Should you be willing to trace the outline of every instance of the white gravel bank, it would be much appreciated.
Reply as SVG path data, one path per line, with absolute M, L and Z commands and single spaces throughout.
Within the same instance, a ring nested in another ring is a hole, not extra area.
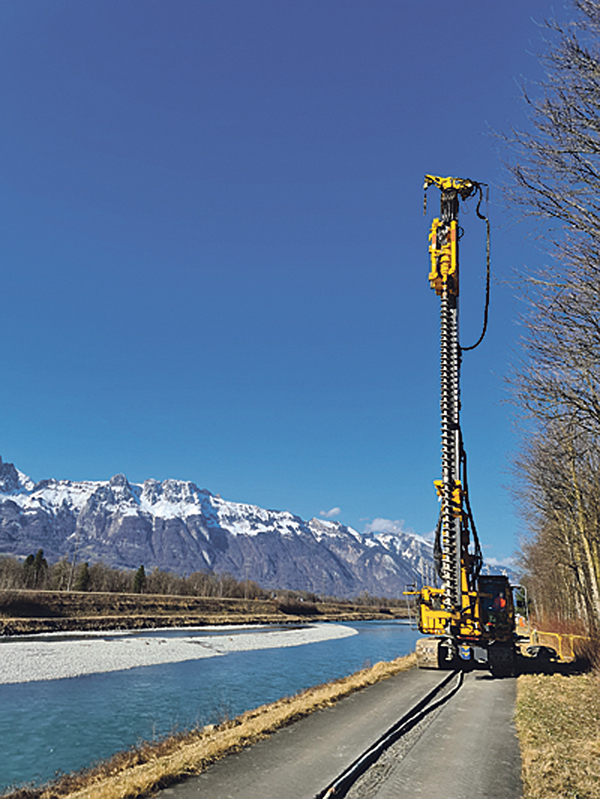
M 228 627 L 221 635 L 207 635 L 207 628 L 193 628 L 195 633 L 181 637 L 166 637 L 141 633 L 135 634 L 102 633 L 81 638 L 47 635 L 31 640 L 12 638 L 0 642 L 0 684 L 60 679 L 95 673 L 115 671 L 144 666 L 185 661 L 225 655 L 231 652 L 296 646 L 355 635 L 356 631 L 351 628 L 336 624 L 315 624 L 300 628 L 277 629 L 260 632 Z

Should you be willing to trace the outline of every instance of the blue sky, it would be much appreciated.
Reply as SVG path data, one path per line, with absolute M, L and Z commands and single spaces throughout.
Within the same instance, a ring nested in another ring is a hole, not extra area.
M 439 476 L 438 300 L 428 286 L 427 234 L 439 198 L 431 190 L 428 215 L 422 216 L 423 174 L 459 175 L 490 183 L 494 282 L 489 333 L 479 350 L 465 356 L 463 371 L 463 426 L 470 467 L 471 502 L 488 558 L 503 559 L 514 551 L 520 526 L 506 490 L 508 457 L 517 443 L 502 382 L 519 333 L 513 318 L 519 305 L 506 281 L 514 270 L 542 258 L 524 227 L 510 223 L 497 187 L 504 178 L 493 131 L 526 124 L 519 83 L 539 78 L 540 21 L 564 10 L 542 0 L 423 2 L 378 0 L 5 0 L 0 5 L 0 235 L 2 258 L 2 305 L 0 343 L 0 455 L 34 478 L 106 479 L 121 471 L 133 482 L 149 477 L 190 479 L 225 498 L 290 511 L 307 518 L 339 508 L 335 518 L 360 530 L 382 518 L 426 535 L 436 525 L 437 503 L 431 481 Z M 484 232 L 472 209 L 463 222 L 461 323 L 463 344 L 473 343 L 481 326 L 484 280 Z

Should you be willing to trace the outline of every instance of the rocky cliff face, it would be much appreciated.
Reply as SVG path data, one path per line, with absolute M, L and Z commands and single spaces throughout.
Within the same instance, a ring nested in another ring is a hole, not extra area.
M 431 569 L 431 546 L 419 537 L 403 533 L 361 534 L 337 522 L 316 520 L 305 521 L 288 512 L 262 509 L 256 506 L 226 501 L 189 481 L 148 479 L 142 484 L 130 484 L 124 475 L 117 475 L 106 482 L 56 480 L 48 479 L 35 484 L 12 465 L 0 461 L 0 554 L 23 557 L 42 548 L 49 562 L 65 557 L 104 563 L 121 568 L 157 568 L 182 574 L 203 570 L 230 573 L 238 579 L 252 579 L 265 588 L 285 588 L 348 596 L 366 591 L 374 595 L 397 596 L 420 575 Z

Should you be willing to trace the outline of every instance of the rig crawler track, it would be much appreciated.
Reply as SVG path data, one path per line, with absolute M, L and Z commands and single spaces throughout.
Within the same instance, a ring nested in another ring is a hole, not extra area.
M 463 684 L 464 678 L 464 672 L 453 671 L 445 675 L 443 679 L 406 713 L 383 735 L 321 792 L 316 795 L 315 799 L 330 799 L 347 796 L 348 792 L 352 787 L 379 759 L 390 747 L 427 720 L 430 715 L 447 703 L 459 690 Z

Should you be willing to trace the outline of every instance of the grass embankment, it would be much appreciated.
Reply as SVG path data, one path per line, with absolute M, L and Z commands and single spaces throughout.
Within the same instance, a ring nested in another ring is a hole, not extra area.
M 519 676 L 516 721 L 521 748 L 525 799 L 563 799 L 570 797 L 581 799 L 597 799 L 600 795 L 600 678 L 595 674 L 563 675 L 530 674 Z
M 52 632 L 155 628 L 159 627 L 273 623 L 301 621 L 354 621 L 368 619 L 402 618 L 406 610 L 400 607 L 386 608 L 373 607 L 341 601 L 337 603 L 303 603 L 298 601 L 254 600 L 162 595 L 108 593 L 14 590 L 0 592 L 0 635 L 15 635 L 46 632 Z
M 233 720 L 176 735 L 157 743 L 147 743 L 117 755 L 91 769 L 63 777 L 49 785 L 38 789 L 23 788 L 3 796 L 7 799 L 113 799 L 134 799 L 151 796 L 155 790 L 169 786 L 187 776 L 199 774 L 213 763 L 228 754 L 238 751 L 267 737 L 273 732 L 318 710 L 329 706 L 358 690 L 413 667 L 417 659 L 412 654 L 389 662 L 384 662 L 328 684 L 311 688 L 298 694 L 247 712 Z
M 565 669 L 553 674 L 525 674 L 518 677 L 516 723 L 521 750 L 524 799 L 600 799 L 600 647 L 592 642 L 579 660 L 588 670 L 579 672 L 575 661 L 571 674 Z

